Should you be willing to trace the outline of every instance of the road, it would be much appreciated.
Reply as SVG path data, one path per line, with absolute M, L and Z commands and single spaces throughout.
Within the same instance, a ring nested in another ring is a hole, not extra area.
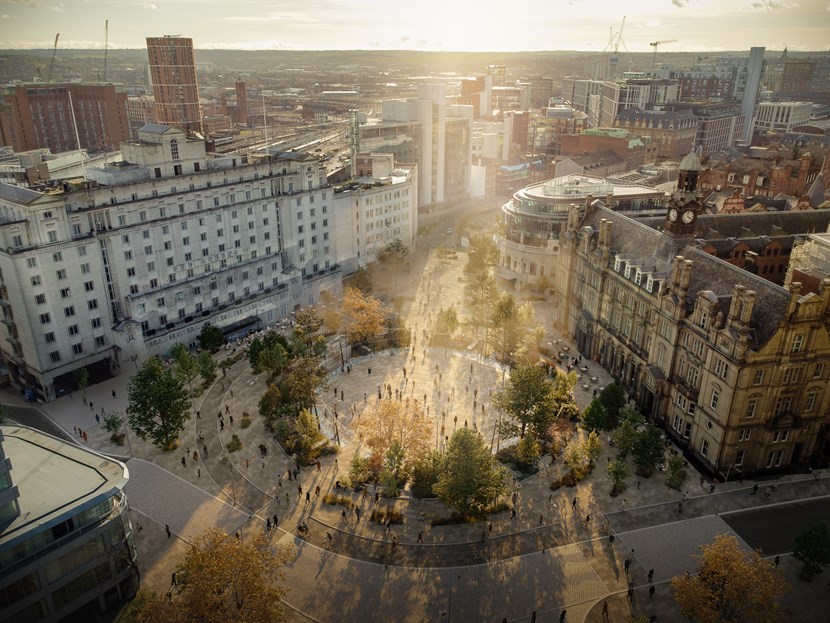
M 39 409 L 32 407 L 24 406 L 6 405 L 6 409 L 7 419 L 18 424 L 30 427 L 69 442 L 74 442 L 74 440 L 58 427 L 48 418 L 41 413 Z
M 793 551 L 795 536 L 820 521 L 827 521 L 830 516 L 830 498 L 824 497 L 774 506 L 743 511 L 722 515 L 722 519 L 728 524 L 753 548 L 760 548 L 766 556 L 783 554 Z

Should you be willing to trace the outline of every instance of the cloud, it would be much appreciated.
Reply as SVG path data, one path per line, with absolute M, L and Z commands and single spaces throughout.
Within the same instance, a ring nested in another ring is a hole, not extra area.
M 798 3 L 772 0 L 757 0 L 751 3 L 751 7 L 760 11 L 772 12 L 780 10 L 784 10 L 799 7 Z
M 55 12 L 60 13 L 64 12 L 64 3 L 62 3 L 55 5 L 45 7 L 49 10 Z
M 691 0 L 672 0 L 672 4 L 677 7 L 680 8 L 684 8 L 688 6 L 690 4 Z
M 0 20 L 6 20 L 10 19 L 10 15 L 8 14 L 3 14 L 1 15 L 0 16 Z

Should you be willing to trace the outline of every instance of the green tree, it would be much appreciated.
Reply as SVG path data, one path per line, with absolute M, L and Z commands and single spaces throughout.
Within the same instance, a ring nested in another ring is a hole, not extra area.
M 667 486 L 676 490 L 680 490 L 687 475 L 686 468 L 686 463 L 682 456 L 678 454 L 672 454 L 668 460 L 668 465 Z
M 637 410 L 626 406 L 620 410 L 619 419 L 619 424 L 613 435 L 613 441 L 618 450 L 618 455 L 620 459 L 625 459 L 629 453 L 633 451 L 639 428 L 645 424 L 645 418 Z
M 85 389 L 89 386 L 90 378 L 89 372 L 87 368 L 83 367 L 75 371 L 75 379 L 78 385 L 78 387 L 82 392 L 85 400 L 86 397 Z
M 583 443 L 583 447 L 585 455 L 588 459 L 590 465 L 592 466 L 601 453 L 602 449 L 602 444 L 598 433 L 594 430 L 592 430 L 585 439 Z
M 442 308 L 438 313 L 436 320 L 436 332 L 439 334 L 445 334 L 448 338 L 457 330 L 459 323 L 457 312 L 454 306 L 450 304 L 450 307 L 446 309 Z
M 566 448 L 563 459 L 565 465 L 574 470 L 581 468 L 586 459 L 585 449 L 581 443 L 576 443 L 572 443 Z
M 302 357 L 293 361 L 290 367 L 277 385 L 281 399 L 278 407 L 280 416 L 295 419 L 303 409 L 311 410 L 315 403 L 315 391 L 326 388 L 326 372 L 318 357 Z
M 192 381 L 198 376 L 199 372 L 197 360 L 185 345 L 181 343 L 176 343 L 171 350 L 171 355 L 174 366 L 174 372 L 182 382 L 187 384 L 191 398 L 192 396 Z
M 349 471 L 348 475 L 351 486 L 355 488 L 369 481 L 371 475 L 370 470 L 369 459 L 365 457 L 362 457 L 357 454 L 354 454 L 350 462 Z
M 606 424 L 604 428 L 610 430 L 616 428 L 618 423 L 621 409 L 626 405 L 627 399 L 623 390 L 618 383 L 611 383 L 600 392 L 599 398 L 606 410 Z
M 200 375 L 207 383 L 211 383 L 216 377 L 217 366 L 216 362 L 210 353 L 206 352 L 203 352 L 198 355 L 197 361 Z
M 520 436 L 524 437 L 528 427 L 536 439 L 551 425 L 556 418 L 558 405 L 553 383 L 548 379 L 544 370 L 537 366 L 524 365 L 516 367 L 511 373 L 509 379 L 504 389 L 497 392 L 494 397 L 494 404 L 520 425 Z
M 145 593 L 132 609 L 134 623 L 155 623 L 161 621 L 168 623 L 225 623 L 229 621 L 267 623 L 277 623 L 287 620 L 281 603 L 285 595 L 283 567 L 293 555 L 293 546 L 274 546 L 269 535 L 261 533 L 241 539 L 231 538 L 216 528 L 197 537 L 176 571 L 176 582 L 167 597 Z
M 806 530 L 797 535 L 795 539 L 795 546 L 792 556 L 803 563 L 802 577 L 809 580 L 814 575 L 822 573 L 822 567 L 830 564 L 830 529 L 827 523 L 822 521 L 815 524 Z
M 431 450 L 425 455 L 414 461 L 411 466 L 411 490 L 413 495 L 417 498 L 431 497 L 433 494 L 433 485 L 437 482 L 441 469 L 443 457 L 439 451 L 435 450 Z
M 663 463 L 665 455 L 665 445 L 661 431 L 653 425 L 649 424 L 637 433 L 636 438 L 632 452 L 633 459 L 635 464 L 639 470 L 645 476 L 649 476 L 655 469 L 659 465 Z
M 399 265 L 406 261 L 410 252 L 408 247 L 399 239 L 395 239 L 378 254 L 378 260 L 384 263 L 392 263 Z
M 610 462 L 607 466 L 607 473 L 612 482 L 612 495 L 615 495 L 620 492 L 625 488 L 625 481 L 630 475 L 630 470 L 624 461 L 617 460 Z
M 116 413 L 112 412 L 105 415 L 103 419 L 104 425 L 105 430 L 110 433 L 115 433 L 119 432 L 123 423 L 123 418 Z
M 215 353 L 224 345 L 225 341 L 224 335 L 221 330 L 209 323 L 206 323 L 203 327 L 197 339 L 201 349 L 210 351 Z
M 262 371 L 260 366 L 259 357 L 265 348 L 263 340 L 258 337 L 251 341 L 248 350 L 249 365 L 256 374 L 260 373 Z
M 497 291 L 495 279 L 489 272 L 477 272 L 470 275 L 465 286 L 465 296 L 467 305 L 471 312 L 471 320 L 478 334 L 479 329 L 486 326 L 490 318 L 492 305 L 496 297 Z
M 481 514 L 498 496 L 506 494 L 509 489 L 510 478 L 508 472 L 493 457 L 480 435 L 467 428 L 460 428 L 451 436 L 438 480 L 433 487 L 434 494 L 445 504 L 465 514 Z
M 520 359 L 520 347 L 529 335 L 534 327 L 534 318 L 532 305 L 528 304 L 518 306 L 512 294 L 504 293 L 498 297 L 492 308 L 490 318 L 490 339 L 500 361 L 512 363 Z
M 605 407 L 598 397 L 592 400 L 592 401 L 582 414 L 582 421 L 583 425 L 586 430 L 605 430 L 607 423 L 607 413 Z
M 369 275 L 368 271 L 361 267 L 359 267 L 351 276 L 349 280 L 349 286 L 356 289 L 365 295 L 371 294 L 373 287 L 371 276 Z
M 780 601 L 790 587 L 771 562 L 763 559 L 758 551 L 749 553 L 743 550 L 736 537 L 732 535 L 717 534 L 713 543 L 701 546 L 697 574 L 674 577 L 671 582 L 676 600 L 684 616 L 699 623 L 774 623 L 783 620 L 788 616 Z
M 298 461 L 302 464 L 309 464 L 312 460 L 312 451 L 316 444 L 324 438 L 318 427 L 315 416 L 307 409 L 302 409 L 294 423 L 294 433 L 288 443 L 291 452 L 295 454 Z
M 289 354 L 285 347 L 280 343 L 276 343 L 271 347 L 264 347 L 260 352 L 257 360 L 259 369 L 268 373 L 268 377 L 269 381 L 277 377 L 282 371 L 289 360 Z
M 491 236 L 479 235 L 472 235 L 469 240 L 468 259 L 464 270 L 466 274 L 487 273 L 496 265 L 499 259 L 499 253 L 497 245 Z
M 129 383 L 127 413 L 130 425 L 139 437 L 145 440 L 149 437 L 157 447 L 166 448 L 175 440 L 187 421 L 190 403 L 182 381 L 174 375 L 172 371 L 164 366 L 160 359 L 154 356 L 147 359 Z

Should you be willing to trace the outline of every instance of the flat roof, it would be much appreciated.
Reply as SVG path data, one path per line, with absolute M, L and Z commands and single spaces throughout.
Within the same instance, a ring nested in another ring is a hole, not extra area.
M 604 198 L 610 190 L 613 197 L 659 196 L 666 194 L 656 188 L 639 185 L 613 184 L 604 178 L 582 175 L 568 175 L 529 186 L 519 192 L 528 198 L 537 199 L 570 199 L 592 195 L 598 199 Z
M 32 529 L 45 529 L 64 520 L 66 516 L 75 514 L 84 508 L 93 506 L 123 489 L 129 478 L 128 468 L 125 464 L 83 447 L 68 443 L 25 426 L 3 426 L 3 448 L 12 465 L 10 475 L 19 492 L 20 514 L 0 532 L 0 547 L 21 538 L 28 538 Z

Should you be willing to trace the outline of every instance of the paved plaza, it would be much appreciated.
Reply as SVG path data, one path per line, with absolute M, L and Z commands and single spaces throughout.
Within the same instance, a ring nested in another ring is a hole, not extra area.
M 604 465 L 616 453 L 605 444 L 596 469 L 576 487 L 551 492 L 548 485 L 565 471 L 560 458 L 534 476 L 514 483 L 517 517 L 506 510 L 479 523 L 432 527 L 431 519 L 449 515 L 440 502 L 406 497 L 391 499 L 341 489 L 362 512 L 361 519 L 321 500 L 345 479 L 351 457 L 363 450 L 354 425 L 377 403 L 379 394 L 425 403 L 437 448 L 458 428 L 466 426 L 479 432 L 493 450 L 506 444 L 495 432 L 499 415 L 492 405 L 492 394 L 505 380 L 503 367 L 481 356 L 477 340 L 461 350 L 427 347 L 436 309 L 453 304 L 464 317 L 463 253 L 455 260 L 440 260 L 434 252 L 420 258 L 409 277 L 400 281 L 400 312 L 416 336 L 412 347 L 383 351 L 349 360 L 350 370 L 334 370 L 318 399 L 317 409 L 324 435 L 341 443 L 340 454 L 323 458 L 320 467 L 300 468 L 297 481 L 287 475 L 298 466 L 265 430 L 257 404 L 266 387 L 264 375 L 254 375 L 245 356 L 201 394 L 176 450 L 164 452 L 130 434 L 128 445 L 114 446 L 99 420 L 103 412 L 124 411 L 130 370 L 111 380 L 41 406 L 42 413 L 76 442 L 126 460 L 131 476 L 127 489 L 134 520 L 144 529 L 136 535 L 144 584 L 162 592 L 179 557 L 170 555 L 208 526 L 245 535 L 265 529 L 266 518 L 279 518 L 273 541 L 296 544 L 296 555 L 286 568 L 287 604 L 295 621 L 438 621 L 455 617 L 460 621 L 529 621 L 534 610 L 539 623 L 559 620 L 560 610 L 567 609 L 567 621 L 601 621 L 600 607 L 607 598 L 611 621 L 624 621 L 634 610 L 667 621 L 679 617 L 667 582 L 671 576 L 695 568 L 690 555 L 720 532 L 733 531 L 719 514 L 830 494 L 830 477 L 786 476 L 766 484 L 771 495 L 749 495 L 754 482 L 720 484 L 714 493 L 691 471 L 683 517 L 675 512 L 680 493 L 667 488 L 662 473 L 647 479 L 631 478 L 624 495 L 612 499 Z M 586 408 L 595 389 L 613 380 L 597 363 L 588 362 L 574 396 L 580 408 Z M 553 330 L 550 320 L 553 301 L 534 302 L 548 342 L 577 350 Z M 403 525 L 388 527 L 368 520 L 373 509 L 398 511 L 404 516 Z M 294 528 L 304 520 L 311 530 L 307 540 L 297 539 Z M 656 593 L 648 596 L 647 570 L 655 569 Z M 238 435 L 243 447 L 232 454 L 226 450 L 233 434 Z M 634 581 L 635 595 L 632 604 L 625 598 L 629 581 Z M 237 353 L 232 347 L 219 353 L 219 362 Z M 18 396 L 4 396 L 3 402 L 20 406 Z M 240 427 L 244 413 L 251 415 L 251 426 Z M 634 558 L 628 574 L 622 568 L 628 556 Z

